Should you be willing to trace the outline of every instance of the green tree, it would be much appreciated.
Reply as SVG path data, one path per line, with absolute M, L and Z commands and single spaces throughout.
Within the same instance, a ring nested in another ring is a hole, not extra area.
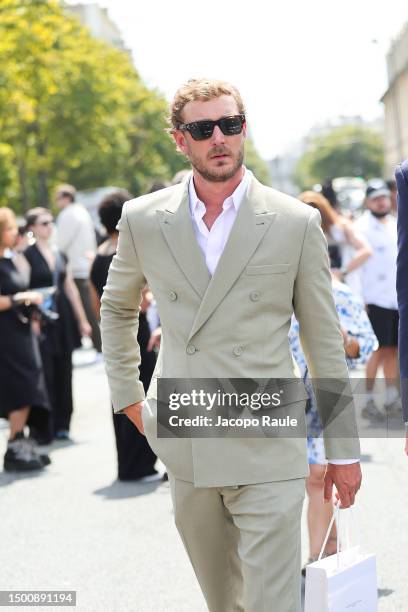
M 128 134 L 130 145 L 130 155 L 126 163 L 126 180 L 130 190 L 133 194 L 145 193 L 156 179 L 164 181 L 171 179 L 180 169 L 189 168 L 188 160 L 177 151 L 173 138 L 167 131 L 168 125 L 166 119 L 168 112 L 168 105 L 165 99 L 156 91 L 154 98 L 151 92 L 145 90 L 145 94 L 132 100 L 132 124 Z
M 0 206 L 4 206 L 17 197 L 16 189 L 17 181 L 16 170 L 12 160 L 13 160 L 12 148 L 8 145 L 0 142 Z
M 154 178 L 170 178 L 174 171 L 183 167 L 183 162 L 163 133 L 165 126 L 164 112 L 166 105 L 164 99 L 143 84 L 128 55 L 94 39 L 78 20 L 65 14 L 57 0 L 2 0 L 0 12 L 0 55 L 2 59 L 0 70 L 0 202 L 12 204 L 16 210 L 23 210 L 34 204 L 49 205 L 50 192 L 57 182 L 71 182 L 81 189 L 112 184 L 128 187 L 137 196 Z
M 326 135 L 316 137 L 310 140 L 306 151 L 297 164 L 293 177 L 295 182 L 301 189 L 310 188 L 313 184 L 322 182 L 327 177 L 333 178 L 344 176 L 360 176 L 366 179 L 383 175 L 383 152 L 384 144 L 381 135 L 373 129 L 356 125 L 335 128 Z
M 245 163 L 247 167 L 251 170 L 259 181 L 266 185 L 270 185 L 270 176 L 268 168 L 266 161 L 262 159 L 257 151 L 251 138 L 246 139 L 245 152 Z
M 69 182 L 82 189 L 111 185 L 125 186 L 136 196 L 146 191 L 154 180 L 168 180 L 179 170 L 187 166 L 187 161 L 177 152 L 170 136 L 165 133 L 167 104 L 163 96 L 144 85 L 127 54 L 93 38 L 75 17 L 66 15 L 58 0 L 1 0 L 0 11 L 0 184 L 0 204 L 10 204 L 19 213 L 34 205 L 50 205 L 51 191 L 58 182 Z M 260 180 L 268 182 L 268 169 L 256 152 L 252 143 L 248 141 L 246 162 Z

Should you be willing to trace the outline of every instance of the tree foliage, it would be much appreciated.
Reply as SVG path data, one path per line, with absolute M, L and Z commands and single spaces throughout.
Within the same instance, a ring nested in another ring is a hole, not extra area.
M 270 176 L 267 164 L 259 155 L 255 147 L 251 138 L 246 139 L 245 152 L 245 164 L 254 174 L 259 181 L 266 185 L 270 185 Z
M 309 142 L 306 151 L 297 164 L 294 174 L 294 181 L 302 189 L 309 188 L 314 184 L 323 182 L 328 177 L 332 178 L 344 176 L 360 176 L 366 179 L 382 175 L 383 169 L 383 139 L 379 133 L 370 128 L 350 125 L 335 128 L 326 135 L 313 138 Z
M 69 182 L 82 189 L 113 185 L 125 187 L 136 196 L 146 191 L 154 180 L 168 180 L 179 170 L 188 166 L 187 162 L 177 151 L 171 138 L 165 131 L 166 125 L 167 103 L 159 93 L 148 89 L 143 83 L 127 54 L 93 38 L 75 17 L 66 14 L 57 0 L 0 0 L 0 205 L 11 205 L 18 213 L 34 205 L 50 205 L 52 189 L 60 182 Z M 268 182 L 268 169 L 248 140 L 246 162 L 260 180 Z
M 0 15 L 0 55 L 2 59 L 0 70 L 0 204 L 12 204 L 16 211 L 35 204 L 49 205 L 51 189 L 59 182 L 71 182 L 80 189 L 113 184 L 126 187 L 137 196 L 155 179 L 167 179 L 185 164 L 164 132 L 166 105 L 164 98 L 144 85 L 127 55 L 93 38 L 77 19 L 66 15 L 57 0 L 2 0 Z

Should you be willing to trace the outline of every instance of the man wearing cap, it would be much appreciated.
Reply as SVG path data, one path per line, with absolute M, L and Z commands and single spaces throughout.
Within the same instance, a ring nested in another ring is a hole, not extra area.
M 397 348 L 398 342 L 398 316 L 396 286 L 397 232 L 397 221 L 391 213 L 391 194 L 385 182 L 381 179 L 373 179 L 367 184 L 365 205 L 367 209 L 356 223 L 356 227 L 367 239 L 374 253 L 361 268 L 362 292 L 370 320 L 379 343 L 379 348 L 371 355 L 366 368 L 366 385 L 367 401 L 362 413 L 364 417 L 376 421 L 383 421 L 387 417 L 401 416 L 401 405 L 396 380 L 398 376 Z M 383 368 L 386 386 L 386 393 L 384 407 L 386 414 L 379 407 L 374 400 L 373 392 L 377 370 Z
M 399 354 L 401 385 L 401 389 L 403 408 L 403 417 L 406 424 L 406 439 L 405 450 L 408 455 L 408 159 L 397 167 L 395 176 L 396 176 L 398 195 L 398 247 L 397 270 L 397 290 L 399 314 Z

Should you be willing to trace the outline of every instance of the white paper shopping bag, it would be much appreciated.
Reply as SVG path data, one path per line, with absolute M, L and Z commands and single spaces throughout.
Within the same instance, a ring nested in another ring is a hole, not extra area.
M 339 516 L 339 510 L 337 505 L 336 511 L 330 524 L 318 561 L 310 564 L 306 567 L 305 612 L 377 612 L 377 584 L 375 555 L 362 553 L 359 546 L 354 547 L 343 551 L 339 551 L 339 539 L 337 539 L 337 553 L 323 559 L 321 557 L 331 530 L 335 516 Z

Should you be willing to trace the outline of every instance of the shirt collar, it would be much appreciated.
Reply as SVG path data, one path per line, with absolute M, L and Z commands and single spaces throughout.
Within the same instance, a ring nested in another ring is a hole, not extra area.
M 379 218 L 375 217 L 376 216 L 372 214 L 370 210 L 367 210 L 367 215 L 370 221 L 371 225 L 380 227 L 384 227 L 384 225 Z M 389 219 L 389 218 L 393 216 L 389 213 L 383 218 Z
M 242 180 L 232 194 L 223 202 L 223 208 L 231 200 L 237 212 L 243 200 L 252 175 L 251 171 L 244 167 L 244 174 Z M 197 209 L 205 207 L 202 201 L 199 199 L 195 189 L 193 175 L 191 175 L 189 182 L 189 201 L 190 211 L 193 216 Z

